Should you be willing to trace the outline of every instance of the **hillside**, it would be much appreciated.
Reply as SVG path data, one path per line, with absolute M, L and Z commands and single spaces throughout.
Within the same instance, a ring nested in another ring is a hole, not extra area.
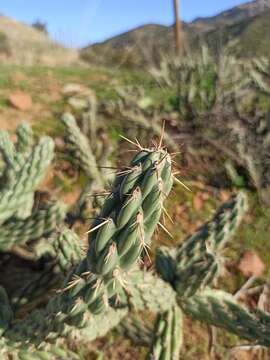
M 233 8 L 211 17 L 202 18 L 198 18 L 189 23 L 184 23 L 184 29 L 188 47 L 192 50 L 197 48 L 199 43 L 206 42 L 213 48 L 217 49 L 224 45 L 231 40 L 239 40 L 236 50 L 236 53 L 246 56 L 255 55 L 269 55 L 270 52 L 269 37 L 270 2 L 263 0 L 256 0 Z M 82 58 L 90 62 L 96 62 L 108 65 L 115 64 L 129 66 L 140 66 L 144 65 L 149 66 L 153 64 L 160 53 L 169 54 L 173 49 L 173 27 L 154 24 L 139 27 L 101 43 L 91 45 L 81 50 L 81 54 Z
M 78 54 L 76 50 L 68 49 L 54 42 L 45 34 L 27 25 L 4 16 L 0 16 L 0 63 L 9 63 L 31 65 L 35 64 L 50 65 L 69 65 L 78 62 Z
M 189 25 L 191 28 L 206 32 L 209 31 L 214 30 L 219 27 L 229 27 L 242 22 L 248 19 L 251 19 L 260 15 L 264 13 L 269 8 L 268 1 L 262 0 L 254 0 L 222 12 L 212 17 L 198 18 L 192 21 Z
M 84 60 L 91 62 L 101 61 L 103 64 L 108 65 L 116 64 L 120 65 L 124 64 L 129 66 L 143 64 L 151 65 L 154 60 L 159 54 L 161 47 L 163 51 L 170 47 L 167 39 L 173 38 L 173 32 L 171 27 L 155 24 L 148 24 L 119 35 L 102 43 L 98 43 L 81 50 L 81 55 Z
M 241 35 L 241 42 L 239 42 L 239 54 L 250 57 L 256 54 L 261 54 L 270 57 L 270 45 L 269 41 L 270 29 L 270 10 L 263 15 L 259 17 L 254 19 L 243 31 Z
M 39 64 L 44 65 L 71 65 L 78 64 L 81 59 L 93 64 L 110 66 L 141 67 L 152 67 L 160 58 L 160 54 L 172 54 L 174 46 L 174 34 L 173 27 L 156 24 L 147 24 L 119 35 L 100 43 L 93 44 L 84 48 L 79 52 L 73 49 L 69 49 L 53 41 L 45 34 L 28 25 L 0 15 L 0 63 L 27 65 Z M 198 18 L 189 23 L 184 23 L 183 25 L 188 48 L 192 50 L 198 48 L 199 43 L 206 42 L 214 49 L 218 49 L 231 40 L 239 40 L 235 51 L 237 55 L 248 56 L 260 55 L 269 56 L 270 52 L 270 45 L 268 40 L 270 32 L 270 0 L 255 0 L 222 12 L 212 17 Z

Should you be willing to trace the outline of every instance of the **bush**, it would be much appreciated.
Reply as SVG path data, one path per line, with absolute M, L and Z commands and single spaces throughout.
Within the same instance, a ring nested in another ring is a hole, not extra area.
M 32 25 L 33 28 L 45 34 L 48 34 L 47 25 L 47 24 L 40 21 L 41 20 L 36 20 Z

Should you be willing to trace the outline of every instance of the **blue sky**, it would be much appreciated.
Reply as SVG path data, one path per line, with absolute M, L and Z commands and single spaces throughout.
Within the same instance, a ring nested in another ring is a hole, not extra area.
M 38 19 L 47 23 L 50 34 L 57 40 L 69 46 L 77 47 L 100 41 L 122 32 L 133 28 L 139 25 L 147 23 L 157 23 L 169 25 L 173 23 L 173 13 L 172 0 L 2 0 L 0 3 L 0 13 L 14 18 L 27 23 L 31 23 Z M 199 16 L 210 16 L 239 4 L 247 2 L 247 0 L 180 0 L 181 4 L 181 16 L 183 20 L 190 21 Z

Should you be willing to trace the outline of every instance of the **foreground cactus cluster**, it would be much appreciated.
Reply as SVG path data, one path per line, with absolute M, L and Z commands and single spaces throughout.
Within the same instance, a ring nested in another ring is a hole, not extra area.
M 174 248 L 161 247 L 156 250 L 155 266 L 147 270 L 145 264 L 152 255 L 151 246 L 155 233 L 159 226 L 167 231 L 162 222 L 162 215 L 168 216 L 164 203 L 170 192 L 176 179 L 173 173 L 171 157 L 167 150 L 160 146 L 149 149 L 139 147 L 129 166 L 118 171 L 106 199 L 101 203 L 88 232 L 88 247 L 86 251 L 82 250 L 79 237 L 70 228 L 70 209 L 53 199 L 39 201 L 37 188 L 53 158 L 53 141 L 45 137 L 35 144 L 30 127 L 23 125 L 17 129 L 17 141 L 14 146 L 7 133 L 0 132 L 0 146 L 2 157 L 0 200 L 0 266 L 8 264 L 13 253 L 22 255 L 25 248 L 32 261 L 43 262 L 43 268 L 33 274 L 25 269 L 17 275 L 21 285 L 15 291 L 1 276 L 0 299 L 0 359 L 28 360 L 45 359 L 79 359 L 79 355 L 67 349 L 73 338 L 83 343 L 89 342 L 105 335 L 114 328 L 121 334 L 149 347 L 148 359 L 179 359 L 183 340 L 183 314 L 234 333 L 257 345 L 270 346 L 270 315 L 261 311 L 250 311 L 229 294 L 211 287 L 221 271 L 223 262 L 223 251 L 240 223 L 247 208 L 246 194 L 240 193 L 222 205 L 212 218 L 179 246 Z M 63 120 L 68 129 L 68 141 L 83 171 L 100 186 L 106 182 L 88 145 L 72 117 L 66 115 Z M 156 319 L 154 327 L 142 320 L 141 314 L 152 314 Z

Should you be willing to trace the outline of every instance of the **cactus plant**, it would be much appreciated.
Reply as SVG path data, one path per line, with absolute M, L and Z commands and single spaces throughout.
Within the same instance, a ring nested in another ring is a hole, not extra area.
M 126 280 L 129 268 L 136 264 L 144 247 L 148 243 L 161 214 L 162 204 L 172 185 L 171 163 L 169 155 L 163 150 L 152 150 L 142 149 L 132 162 L 133 167 L 124 171 L 115 182 L 112 194 L 105 202 L 100 215 L 109 219 L 102 227 L 98 223 L 99 231 L 95 230 L 97 225 L 93 223 L 94 236 L 91 240 L 88 254 L 68 277 L 65 283 L 63 291 L 50 300 L 47 306 L 44 310 L 34 312 L 21 322 L 11 327 L 6 333 L 6 337 L 19 341 L 25 341 L 34 325 L 36 331 L 31 341 L 38 343 L 54 331 L 62 332 L 67 328 L 63 325 L 81 327 L 84 322 L 84 314 L 87 309 L 96 314 L 104 311 L 109 299 L 114 305 L 116 300 L 137 309 L 151 309 L 155 311 L 166 310 L 174 300 L 173 291 L 153 275 L 138 272 L 132 273 Z M 159 299 L 154 295 L 165 285 L 167 297 L 163 299 Z M 125 236 L 132 238 L 127 244 L 122 244 L 121 239 Z M 137 282 L 143 279 L 145 288 L 141 289 Z M 96 263 L 93 257 L 93 251 L 98 251 Z M 118 299 L 112 300 L 116 294 Z M 152 200 L 154 206 L 149 206 Z M 128 252 L 133 255 L 125 256 Z M 110 234 L 113 228 L 114 233 Z M 124 247 L 128 245 L 128 250 Z
M 154 331 L 154 339 L 151 350 L 148 356 L 149 360 L 154 359 L 178 359 L 180 351 L 182 345 L 183 335 L 182 336 L 183 328 L 183 318 L 181 309 L 177 306 L 173 306 L 170 310 L 158 316 L 157 319 Z
M 233 124 L 232 129 L 238 141 L 237 144 L 237 148 L 240 155 L 244 162 L 254 186 L 257 190 L 261 200 L 267 207 L 270 203 L 270 190 L 269 185 L 270 173 L 267 159 L 269 151 L 269 141 L 268 118 L 266 115 L 265 117 L 251 124 L 243 120 L 239 120 Z
M 84 189 L 81 192 L 79 200 L 72 209 L 71 208 L 67 215 L 67 220 L 71 226 L 77 220 L 84 220 L 87 216 L 87 211 L 95 207 L 99 209 L 102 204 L 103 200 L 100 196 L 94 196 L 101 192 L 108 183 L 114 180 L 114 174 L 111 169 L 111 164 L 109 157 L 112 150 L 110 142 L 106 141 L 106 137 L 102 136 L 97 137 L 95 124 L 92 124 L 92 133 L 90 135 L 91 143 L 86 136 L 80 129 L 73 115 L 69 113 L 65 113 L 62 118 L 62 119 L 67 131 L 66 139 L 67 145 L 67 149 L 70 154 L 70 158 L 75 165 L 86 175 L 88 182 Z M 93 137 L 96 138 L 94 142 L 92 141 Z
M 270 318 L 269 314 L 260 310 L 257 310 L 253 312 L 249 311 L 243 306 L 239 305 L 232 295 L 219 290 L 206 289 L 205 291 L 199 292 L 189 299 L 185 299 L 182 304 L 184 311 L 195 319 L 201 320 L 218 327 L 223 328 L 241 337 L 254 342 L 260 345 L 270 347 L 269 334 L 269 330 Z
M 256 58 L 251 60 L 251 64 L 249 64 L 250 70 L 250 75 L 256 86 L 262 91 L 268 95 L 269 95 L 270 91 L 269 81 L 270 71 L 270 64 L 268 59 L 266 58 Z
M 165 144 L 173 151 L 178 151 L 178 147 L 176 142 L 173 138 L 171 134 L 167 133 L 162 126 L 162 117 L 159 116 L 157 111 L 151 106 L 152 104 L 151 98 L 148 98 L 144 93 L 144 88 L 136 88 L 134 87 L 130 88 L 124 87 L 126 88 L 117 88 L 117 92 L 119 96 L 118 102 L 113 105 L 114 116 L 119 117 L 124 120 L 124 128 L 126 123 L 127 132 L 130 128 L 133 136 L 136 128 L 145 130 L 146 132 L 150 131 L 158 138 L 162 136 Z M 108 108 L 107 102 L 103 107 Z
M 182 312 L 194 318 L 228 330 L 259 345 L 269 346 L 269 314 L 260 310 L 250 311 L 238 303 L 233 296 L 222 291 L 208 288 L 218 273 L 223 249 L 233 235 L 242 218 L 246 208 L 246 197 L 242 192 L 222 205 L 213 218 L 200 228 L 177 248 L 162 248 L 157 251 L 155 270 L 146 270 L 143 265 L 164 208 L 164 203 L 173 185 L 174 179 L 171 157 L 167 151 L 160 146 L 149 149 L 142 148 L 137 144 L 139 148 L 129 166 L 119 171 L 110 192 L 88 232 L 88 250 L 82 254 L 78 236 L 71 230 L 65 229 L 59 234 L 52 234 L 50 238 L 44 242 L 39 242 L 34 246 L 37 256 L 49 256 L 48 266 L 41 274 L 25 285 L 17 295 L 7 294 L 4 288 L 0 287 L 0 354 L 5 360 L 12 356 L 17 360 L 54 358 L 67 359 L 76 359 L 77 355 L 62 347 L 62 341 L 74 338 L 79 339 L 83 342 L 92 341 L 118 326 L 135 341 L 139 341 L 138 330 L 140 321 L 129 316 L 146 312 L 158 315 L 154 331 L 143 325 L 141 335 L 146 337 L 144 344 L 151 342 L 148 358 L 167 359 L 178 359 L 182 342 L 183 318 Z M 14 181 L 11 187 L 19 195 L 25 191 L 26 195 L 33 192 L 41 175 L 37 169 L 32 174 L 36 145 L 28 150 L 29 154 L 22 162 L 21 168 L 14 172 Z M 33 213 L 33 226 L 28 225 L 29 219 L 16 218 L 17 210 L 14 206 L 2 223 L 1 228 L 10 230 L 10 239 L 23 243 L 28 240 L 35 240 L 40 230 L 31 231 L 39 224 Z M 50 298 L 35 309 L 17 316 L 17 308 L 33 295 L 43 294 L 50 289 Z M 17 191 L 17 183 L 21 185 L 26 176 L 25 163 L 29 169 L 32 186 L 26 184 L 24 190 Z M 54 276 L 57 284 L 62 282 L 57 292 L 51 291 L 50 282 Z M 12 146 L 10 142 L 7 153 L 12 161 Z M 12 226 L 9 220 L 12 215 L 16 220 Z M 20 232 L 16 233 L 16 224 L 21 224 Z M 12 162 L 6 162 L 6 167 L 12 167 Z M 27 203 L 29 197 L 21 195 Z M 28 144 L 19 148 L 28 149 Z
M 5 252 L 9 251 L 12 255 L 16 248 L 20 254 L 26 254 L 26 259 L 30 256 L 33 260 L 36 254 L 30 249 L 42 240 L 48 239 L 64 221 L 67 209 L 66 205 L 52 199 L 43 200 L 41 193 L 36 191 L 38 185 L 45 176 L 46 172 L 52 161 L 54 154 L 54 145 L 52 139 L 48 137 L 44 137 L 37 143 L 34 142 L 33 134 L 30 125 L 23 123 L 16 129 L 17 140 L 14 145 L 8 133 L 4 131 L 0 131 L 0 149 L 4 162 L 4 170 L 1 177 L 0 198 L 0 206 L 1 212 L 0 219 L 0 248 L 1 252 Z M 24 284 L 20 280 L 17 286 L 18 292 Z
M 38 185 L 44 177 L 47 170 L 52 161 L 54 154 L 54 145 L 52 139 L 48 137 L 43 137 L 38 144 L 34 144 L 31 128 L 25 124 L 21 124 L 17 129 L 17 143 L 14 145 L 6 131 L 0 131 L 0 151 L 5 162 L 5 169 L 2 178 L 2 185 L 0 188 L 0 249 L 5 250 L 9 249 L 14 245 L 23 244 L 50 235 L 62 221 L 65 215 L 65 207 L 59 203 L 49 201 L 47 204 L 38 204 L 37 208 L 34 207 L 34 198 L 36 189 Z
M 125 337 L 130 339 L 134 344 L 139 345 L 145 346 L 149 347 L 151 345 L 153 334 L 153 327 L 148 323 L 150 322 L 145 322 L 139 318 L 134 314 L 131 315 L 126 317 L 125 317 L 124 321 L 123 321 L 118 325 L 116 329 L 117 329 L 118 333 Z
M 52 160 L 54 147 L 53 142 L 50 138 L 44 136 L 40 141 L 33 149 L 23 162 L 23 164 L 19 164 L 19 169 L 16 168 L 16 158 L 9 157 L 7 161 L 8 166 L 12 160 L 12 169 L 9 175 L 13 178 L 4 184 L 1 189 L 0 196 L 0 223 L 2 224 L 9 218 L 17 214 L 19 210 L 27 204 L 32 198 L 38 184 L 39 184 Z M 3 153 L 6 152 L 7 147 L 0 145 Z M 7 146 L 10 147 L 10 142 Z
M 86 137 L 80 130 L 76 123 L 75 118 L 71 114 L 67 113 L 63 115 L 62 120 L 65 125 L 68 132 L 67 140 L 69 145 L 69 148 L 73 155 L 73 159 L 76 163 L 86 174 L 90 179 L 95 180 L 101 187 L 104 183 L 101 173 L 100 173 L 96 159 L 94 155 Z
M 270 109 L 269 94 L 270 89 L 269 84 L 270 67 L 268 58 L 257 58 L 246 60 L 234 58 L 231 51 L 233 44 L 229 44 L 217 57 L 208 50 L 204 45 L 196 55 L 182 57 L 181 59 L 164 59 L 158 69 L 153 69 L 152 74 L 157 83 L 167 89 L 172 95 L 169 99 L 173 109 L 178 113 L 178 129 L 185 141 L 187 157 L 193 164 L 197 162 L 202 163 L 206 155 L 208 164 L 212 147 L 222 152 L 226 158 L 231 160 L 232 164 L 241 169 L 255 187 L 263 203 L 268 206 L 270 202 L 268 154 L 269 150 L 269 113 Z M 230 145 L 235 151 L 228 151 L 227 143 L 231 132 Z
M 10 248 L 15 245 L 21 245 L 32 241 L 37 240 L 43 237 L 47 237 L 53 232 L 54 232 L 58 225 L 61 224 L 65 216 L 66 210 L 66 206 L 54 201 L 52 201 L 45 204 L 42 204 L 39 209 L 32 213 L 30 216 L 23 220 L 19 219 L 15 222 L 11 220 L 6 221 L 0 228 L 0 249 L 6 251 Z
M 212 219 L 201 227 L 192 235 L 186 238 L 181 246 L 177 248 L 169 249 L 163 246 L 157 250 L 156 263 L 156 268 L 158 272 L 164 280 L 170 282 L 181 297 L 187 297 L 196 293 L 198 289 L 203 288 L 211 283 L 218 274 L 222 265 L 222 251 L 227 244 L 228 240 L 230 240 L 240 223 L 247 208 L 247 200 L 244 193 L 240 193 L 231 199 L 220 207 Z
M 179 59 L 169 59 L 164 58 L 159 67 L 151 71 L 153 77 L 159 85 L 175 91 L 174 107 L 180 112 L 181 119 L 198 123 L 201 117 L 210 113 L 217 107 L 220 109 L 220 105 L 230 103 L 235 92 L 239 92 L 246 84 L 250 79 L 243 73 L 241 62 L 235 59 L 231 54 L 229 46 L 223 50 L 217 60 L 204 44 L 196 55 L 188 55 Z
M 34 250 L 38 257 L 46 256 L 47 260 L 44 269 L 36 274 L 32 275 L 30 279 L 24 281 L 23 286 L 18 287 L 14 293 L 12 293 L 11 299 L 13 308 L 17 308 L 26 303 L 35 301 L 51 293 L 52 289 L 61 284 L 72 269 L 82 260 L 83 254 L 79 237 L 71 229 L 63 228 L 61 232 L 53 235 L 50 239 L 45 242 L 39 242 L 36 246 Z

